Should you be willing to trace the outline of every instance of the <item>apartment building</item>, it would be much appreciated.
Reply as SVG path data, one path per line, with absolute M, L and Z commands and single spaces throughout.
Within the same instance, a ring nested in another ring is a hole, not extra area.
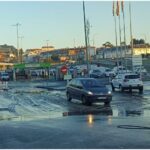
M 17 61 L 18 52 L 16 48 L 14 46 L 10 46 L 5 44 L 6 45 L 0 45 L 0 62 L 11 63 L 13 63 Z

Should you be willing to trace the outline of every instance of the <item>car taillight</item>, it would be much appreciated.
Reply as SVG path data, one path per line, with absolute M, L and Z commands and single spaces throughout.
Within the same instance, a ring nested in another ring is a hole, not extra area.
M 128 82 L 129 80 L 128 79 L 124 79 L 124 82 Z

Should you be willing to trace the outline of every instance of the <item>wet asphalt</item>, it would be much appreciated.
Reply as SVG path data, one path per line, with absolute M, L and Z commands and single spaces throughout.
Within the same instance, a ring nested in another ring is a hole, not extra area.
M 102 104 L 94 104 L 91 106 L 83 106 L 80 101 L 74 100 L 71 102 L 66 101 L 65 89 L 66 81 L 34 81 L 30 82 L 26 81 L 8 82 L 8 90 L 0 90 L 0 118 L 1 122 L 0 127 L 0 148 L 62 148 L 60 149 L 67 148 L 71 149 L 74 148 L 88 148 L 92 149 L 97 148 L 135 148 L 150 148 L 150 137 L 149 139 L 150 128 L 150 81 L 144 82 L 144 93 L 140 94 L 135 91 L 131 93 L 126 92 L 122 93 L 119 91 L 113 92 L 113 99 L 109 107 Z

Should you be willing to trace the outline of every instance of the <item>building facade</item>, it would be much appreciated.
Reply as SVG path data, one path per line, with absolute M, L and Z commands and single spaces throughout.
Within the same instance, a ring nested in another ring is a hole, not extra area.
M 97 59 L 104 58 L 104 59 L 107 58 L 105 59 L 109 58 L 113 59 L 118 58 L 122 58 L 127 57 L 127 58 L 132 56 L 133 55 L 142 55 L 149 56 L 150 54 L 150 46 L 140 45 L 134 45 L 133 47 L 133 51 L 131 50 L 131 46 L 129 45 L 127 46 L 123 46 L 119 47 L 121 46 L 116 47 L 108 48 L 103 47 L 99 48 L 96 49 Z

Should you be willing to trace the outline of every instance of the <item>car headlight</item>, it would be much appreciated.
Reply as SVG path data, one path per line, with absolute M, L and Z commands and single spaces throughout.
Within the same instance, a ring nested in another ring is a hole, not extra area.
M 111 91 L 108 91 L 108 94 L 111 94 Z
M 88 91 L 89 96 L 90 95 L 92 95 L 94 94 L 90 91 Z

